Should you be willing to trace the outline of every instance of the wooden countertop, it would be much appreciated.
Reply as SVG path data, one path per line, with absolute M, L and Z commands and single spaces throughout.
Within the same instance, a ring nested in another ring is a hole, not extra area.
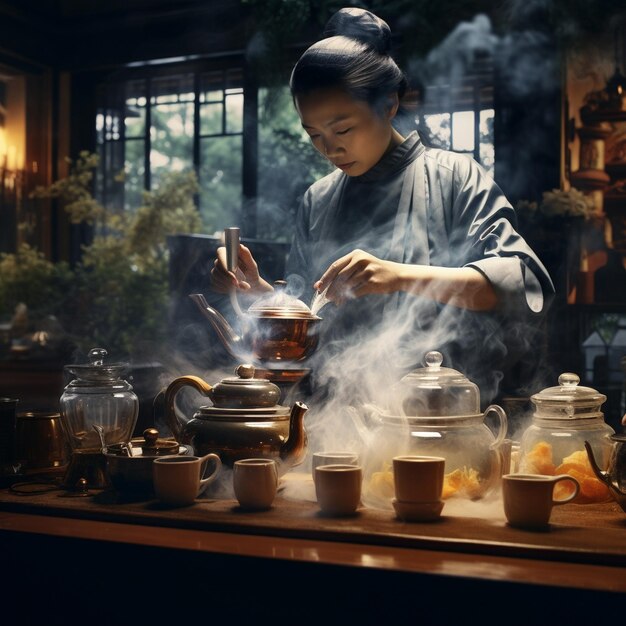
M 477 602 L 477 594 L 495 594 L 509 604 L 527 601 L 529 610 L 541 605 L 541 623 L 577 624 L 590 615 L 609 618 L 620 613 L 626 587 L 626 516 L 615 502 L 593 505 L 566 505 L 554 508 L 549 531 L 525 531 L 507 526 L 499 500 L 476 502 L 447 500 L 441 520 L 434 523 L 406 523 L 398 520 L 392 510 L 361 508 L 354 517 L 325 518 L 312 500 L 294 498 L 285 489 L 269 511 L 245 512 L 229 497 L 202 497 L 192 507 L 168 508 L 151 499 L 128 500 L 112 490 L 96 491 L 85 497 L 70 497 L 62 490 L 26 495 L 0 489 L 0 551 L 14 564 L 20 561 L 21 577 L 30 580 L 36 571 L 52 605 L 67 591 L 67 577 L 89 610 L 95 600 L 91 595 L 93 586 L 106 587 L 113 575 L 94 577 L 107 560 L 118 586 L 129 585 L 139 593 L 150 595 L 151 586 L 165 575 L 169 588 L 177 584 L 176 594 L 203 593 L 208 582 L 220 571 L 219 598 L 212 594 L 213 611 L 237 601 L 241 590 L 232 582 L 239 580 L 256 607 L 248 617 L 258 617 L 258 600 L 277 586 L 296 595 L 283 603 L 298 610 L 303 589 L 319 588 L 333 596 L 335 610 L 348 619 L 355 606 L 338 591 L 346 580 L 398 595 L 394 608 L 403 618 L 417 612 L 412 594 L 416 587 L 439 604 L 437 615 L 423 623 L 446 624 L 464 614 L 464 602 Z M 359 623 L 383 623 L 367 606 L 358 613 Z M 492 609 L 482 623 L 502 623 Z M 126 623 L 115 614 L 95 623 Z M 84 559 L 90 573 L 81 581 L 85 567 L 74 565 Z M 126 558 L 134 566 L 126 570 L 118 567 Z M 459 601 L 445 604 L 450 593 Z M 483 611 L 486 600 L 479 600 L 477 610 Z M 507 624 L 522 623 L 512 615 Z M 70 596 L 69 603 L 77 603 L 76 594 Z M 310 609 L 322 612 L 323 604 Z M 66 615 L 57 623 L 68 624 Z
M 84 497 L 73 497 L 61 488 L 42 493 L 24 494 L 3 488 L 0 492 L 0 528 L 7 530 L 24 530 L 24 526 L 13 526 L 15 520 L 24 515 L 31 532 L 49 532 L 51 518 L 73 521 L 73 527 L 88 535 L 89 524 L 80 525 L 79 521 L 97 522 L 93 528 L 109 523 L 108 540 L 126 541 L 137 536 L 133 529 L 140 525 L 142 536 L 152 528 L 159 528 L 160 544 L 166 536 L 178 538 L 173 543 L 180 545 L 181 532 L 163 532 L 163 528 L 186 532 L 188 536 L 206 536 L 201 533 L 226 534 L 245 543 L 243 536 L 266 537 L 272 546 L 281 540 L 312 541 L 335 545 L 338 552 L 345 554 L 351 551 L 350 546 L 369 546 L 379 551 L 385 548 L 444 552 L 485 557 L 505 557 L 604 567 L 626 568 L 626 515 L 615 502 L 591 505 L 570 504 L 554 507 L 549 531 L 535 531 L 512 528 L 506 523 L 500 500 L 473 502 L 452 499 L 447 501 L 440 520 L 433 523 L 407 523 L 397 519 L 393 511 L 361 507 L 356 515 L 343 518 L 326 517 L 320 511 L 316 503 L 306 499 L 294 499 L 287 490 L 275 500 L 273 507 L 268 511 L 252 512 L 242 510 L 234 499 L 202 496 L 190 507 L 169 508 L 150 498 L 133 499 L 111 490 L 97 490 Z M 579 581 L 575 584 L 626 592 L 626 576 Z

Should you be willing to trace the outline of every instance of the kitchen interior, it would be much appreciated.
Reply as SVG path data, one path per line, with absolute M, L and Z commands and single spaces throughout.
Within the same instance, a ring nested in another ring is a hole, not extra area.
M 105 3 L 70 0 L 0 0 L 0 539 L 7 569 L 1 601 L 25 622 L 126 624 L 139 619 L 169 620 L 190 612 L 198 619 L 317 620 L 383 623 L 405 618 L 443 625 L 471 614 L 486 623 L 571 622 L 622 616 L 626 576 L 626 147 L 626 12 L 620 2 L 547 0 L 492 2 L 358 2 L 391 25 L 396 58 L 410 81 L 405 105 L 425 144 L 470 155 L 492 176 L 516 210 L 519 231 L 548 268 L 556 293 L 530 334 L 535 366 L 523 384 L 503 385 L 487 403 L 476 384 L 432 346 L 419 364 L 388 389 L 367 376 L 346 384 L 356 395 L 316 396 L 307 360 L 317 348 L 315 329 L 328 304 L 288 298 L 280 311 L 211 292 L 209 275 L 218 246 L 246 244 L 278 291 L 285 289 L 285 266 L 297 204 L 310 183 L 329 172 L 300 126 L 288 90 L 289 70 L 342 3 L 307 0 L 110 0 Z M 539 475 L 556 499 L 565 499 L 539 527 L 513 524 L 503 509 L 504 475 Z M 435 507 L 406 513 L 399 497 L 401 454 L 446 458 Z M 191 501 L 155 496 L 157 474 L 173 474 L 198 457 Z M 323 499 L 321 464 L 345 468 L 341 478 L 360 480 L 340 492 L 357 496 L 348 512 Z M 243 481 L 262 475 L 245 505 Z

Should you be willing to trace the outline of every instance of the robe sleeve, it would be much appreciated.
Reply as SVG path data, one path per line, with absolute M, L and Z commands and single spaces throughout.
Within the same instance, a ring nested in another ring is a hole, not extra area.
M 458 159 L 454 172 L 454 200 L 452 212 L 452 225 L 450 235 L 450 254 L 457 266 L 471 267 L 479 271 L 491 282 L 498 297 L 501 310 L 529 310 L 535 313 L 542 312 L 546 300 L 554 291 L 554 285 L 545 267 L 521 235 L 516 231 L 517 219 L 514 210 L 496 183 L 489 177 L 481 166 L 470 158 Z

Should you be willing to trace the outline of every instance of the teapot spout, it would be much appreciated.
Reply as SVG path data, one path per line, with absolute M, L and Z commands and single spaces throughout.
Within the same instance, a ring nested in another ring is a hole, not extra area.
M 597 463 L 594 455 L 593 450 L 589 442 L 585 440 L 584 444 L 591 467 L 594 473 L 598 479 L 606 484 L 611 488 L 611 482 L 608 477 L 607 473 L 600 468 Z
M 197 306 L 200 311 L 209 322 L 215 330 L 222 343 L 231 356 L 238 360 L 240 356 L 243 339 L 233 329 L 226 319 L 217 311 L 208 304 L 204 295 L 198 294 L 188 294 Z
M 306 431 L 304 425 L 304 416 L 308 409 L 307 405 L 297 400 L 293 405 L 290 416 L 289 435 L 280 447 L 280 458 L 282 462 L 289 466 L 294 466 L 300 463 L 304 458 L 306 452 L 307 440 Z
M 585 441 L 584 443 L 588 458 L 592 469 L 597 478 L 608 486 L 609 489 L 615 498 L 626 512 L 626 492 L 622 491 L 616 483 L 616 482 L 611 479 L 608 472 L 601 470 L 596 461 L 593 451 L 589 442 Z

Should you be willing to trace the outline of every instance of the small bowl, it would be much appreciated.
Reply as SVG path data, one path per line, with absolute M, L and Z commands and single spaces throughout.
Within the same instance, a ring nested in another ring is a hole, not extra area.
M 160 458 L 161 455 L 149 455 L 141 454 L 141 448 L 133 447 L 134 456 L 128 456 L 120 453 L 120 446 L 116 444 L 112 446 L 108 446 L 104 455 L 106 459 L 107 472 L 112 485 L 118 492 L 146 495 L 152 495 L 154 491 L 152 465 L 155 458 Z M 192 452 L 188 446 L 180 445 L 178 449 L 178 455 L 187 455 Z
M 444 501 L 440 500 L 432 502 L 412 502 L 400 501 L 394 498 L 392 503 L 398 517 L 404 521 L 413 522 L 423 522 L 434 521 L 439 519 L 444 506 Z

